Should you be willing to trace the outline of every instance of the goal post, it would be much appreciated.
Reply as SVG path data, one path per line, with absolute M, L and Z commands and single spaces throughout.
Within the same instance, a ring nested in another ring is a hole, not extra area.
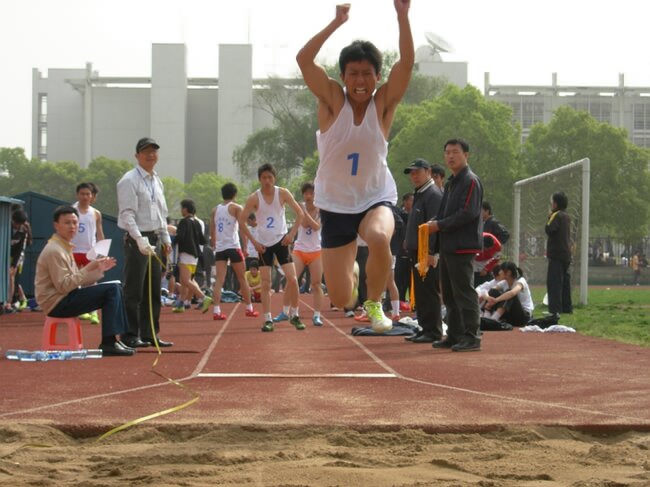
M 513 222 L 513 231 L 511 249 L 512 260 L 523 269 L 528 280 L 536 284 L 546 283 L 546 261 L 545 257 L 546 243 L 544 224 L 548 216 L 551 195 L 557 191 L 564 191 L 570 200 L 567 210 L 571 217 L 571 235 L 573 251 L 571 270 L 572 289 L 579 290 L 579 304 L 587 305 L 588 298 L 588 270 L 589 236 L 590 160 L 585 158 L 549 171 L 514 183 Z

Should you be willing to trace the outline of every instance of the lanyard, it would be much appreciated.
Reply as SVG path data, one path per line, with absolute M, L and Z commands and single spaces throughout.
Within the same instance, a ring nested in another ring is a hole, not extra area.
M 148 185 L 145 176 L 141 173 L 139 168 L 136 168 L 145 185 L 150 192 L 151 197 L 151 201 L 154 202 L 155 200 L 154 196 L 155 194 L 155 182 L 153 176 L 151 176 L 152 180 L 150 185 Z

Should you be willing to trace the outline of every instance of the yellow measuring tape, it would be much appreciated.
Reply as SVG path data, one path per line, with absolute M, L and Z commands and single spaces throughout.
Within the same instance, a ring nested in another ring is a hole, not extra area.
M 150 371 L 156 375 L 181 388 L 194 395 L 192 399 L 180 405 L 170 408 L 130 421 L 108 431 L 97 438 L 96 443 L 118 432 L 133 426 L 155 418 L 179 411 L 195 403 L 200 399 L 200 395 L 187 386 L 186 386 L 174 379 L 168 377 L 155 370 L 161 356 L 162 352 L 160 348 L 155 330 L 153 318 L 152 276 L 152 262 L 150 253 L 148 261 L 149 287 L 149 311 L 151 331 L 157 353 L 156 357 L 151 367 Z M 157 254 L 153 254 L 163 268 L 165 267 Z

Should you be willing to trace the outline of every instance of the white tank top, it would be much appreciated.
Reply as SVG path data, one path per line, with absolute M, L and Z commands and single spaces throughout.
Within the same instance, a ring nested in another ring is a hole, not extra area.
M 280 202 L 279 187 L 275 186 L 274 191 L 274 197 L 271 204 L 266 203 L 260 189 L 257 190 L 258 202 L 258 209 L 256 213 L 257 225 L 257 240 L 267 248 L 279 242 L 288 233 L 284 207 Z
M 296 240 L 294 244 L 294 249 L 304 252 L 315 252 L 321 250 L 321 229 L 315 230 L 310 227 L 304 227 L 300 224 L 298 231 Z M 320 217 L 318 214 L 315 220 L 320 221 Z M 306 207 L 302 209 L 306 212 Z
M 534 309 L 534 305 L 533 301 L 528 284 L 525 278 L 521 277 L 516 281 L 522 285 L 522 289 L 517 295 L 518 299 L 519 299 L 523 309 L 532 315 Z
M 317 142 L 320 160 L 315 180 L 315 205 L 321 209 L 338 213 L 357 214 L 366 210 L 376 203 L 387 201 L 395 204 L 397 200 L 397 191 L 395 182 L 386 162 L 388 144 L 383 135 L 376 111 L 374 95 L 369 104 L 360 126 L 354 126 L 354 115 L 346 93 L 346 98 L 340 113 L 331 127 L 324 134 L 317 130 Z
M 83 213 L 78 209 L 78 202 L 73 205 L 79 212 L 79 224 L 77 234 L 73 237 L 72 242 L 74 245 L 74 253 L 86 253 L 96 244 L 96 232 L 97 228 L 96 221 L 96 210 L 90 206 L 87 212 Z
M 241 247 L 239 236 L 239 227 L 238 220 L 229 213 L 229 206 L 234 202 L 230 202 L 226 204 L 219 204 L 216 208 L 214 219 L 216 238 L 216 243 L 215 252 L 220 252 L 229 249 L 240 249 Z

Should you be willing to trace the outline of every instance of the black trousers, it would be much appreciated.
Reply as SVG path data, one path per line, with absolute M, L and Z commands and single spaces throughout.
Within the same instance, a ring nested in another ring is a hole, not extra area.
M 548 309 L 550 313 L 572 313 L 572 303 L 570 279 L 569 268 L 570 270 L 570 262 L 553 259 L 548 259 L 547 278 Z
M 127 235 L 124 240 L 124 284 L 123 288 L 128 325 L 127 338 L 134 337 L 139 337 L 145 340 L 153 339 L 151 327 L 151 318 L 153 318 L 153 323 L 156 336 L 159 331 L 159 319 L 161 307 L 161 287 L 162 267 L 156 258 L 143 255 L 139 250 L 136 241 Z M 156 246 L 156 253 L 160 256 L 162 252 L 160 243 L 155 235 L 142 235 L 149 239 L 150 244 Z M 149 269 L 149 259 L 151 259 L 151 269 Z
M 514 326 L 524 326 L 531 320 L 531 315 L 523 309 L 521 302 L 518 296 L 514 296 L 508 300 L 499 302 L 492 308 L 492 312 L 500 307 L 504 307 L 504 312 L 501 317 L 501 321 L 508 323 Z M 495 298 L 503 294 L 499 289 L 491 289 L 488 294 Z
M 398 255 L 396 259 L 395 272 L 395 281 L 398 291 L 400 301 L 408 301 L 406 292 L 410 288 L 411 266 L 410 260 L 408 256 Z
M 474 254 L 464 254 L 442 253 L 440 257 L 440 280 L 443 299 L 447 309 L 447 334 L 450 341 L 456 343 L 466 339 L 479 339 L 480 318 L 477 292 L 473 286 L 474 275 L 472 263 Z
M 413 276 L 416 311 L 418 323 L 422 328 L 424 333 L 430 335 L 436 340 L 441 340 L 443 335 L 441 311 L 441 300 L 439 276 L 439 272 L 438 268 L 429 267 L 424 279 L 420 276 L 419 272 L 415 267 L 418 258 L 414 256 L 409 259 Z

